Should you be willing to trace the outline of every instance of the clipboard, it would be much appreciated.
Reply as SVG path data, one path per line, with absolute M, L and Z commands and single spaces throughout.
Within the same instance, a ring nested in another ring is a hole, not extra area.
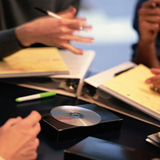
M 76 55 L 66 50 L 59 50 L 60 54 L 68 68 L 69 72 L 69 74 L 54 75 L 48 76 L 39 77 L 23 78 L 16 78 L 4 79 L 4 82 L 11 83 L 24 87 L 28 88 L 35 89 L 42 91 L 53 91 L 53 90 L 58 94 L 60 94 L 73 97 L 77 97 L 77 95 L 79 95 L 81 90 L 83 79 L 85 76 L 95 56 L 95 52 L 91 50 L 86 51 L 85 50 L 83 55 Z
M 155 126 L 160 127 L 160 121 L 143 112 L 139 110 L 127 103 L 122 100 L 119 99 L 112 95 L 107 91 L 101 88 L 100 86 L 107 81 L 111 80 L 116 75 L 119 73 L 121 73 L 129 69 L 137 66 L 135 63 L 131 62 L 126 62 L 110 69 L 93 76 L 86 79 L 84 79 L 81 92 L 78 98 L 85 101 L 96 104 L 100 106 L 116 112 L 133 118 Z

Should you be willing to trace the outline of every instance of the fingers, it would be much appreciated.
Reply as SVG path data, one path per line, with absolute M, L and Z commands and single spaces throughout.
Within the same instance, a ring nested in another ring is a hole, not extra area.
M 41 119 L 41 115 L 36 111 L 33 111 L 29 114 L 31 115 L 29 115 L 25 118 L 23 119 L 23 123 L 25 123 L 31 126 L 33 126 L 37 124 Z
M 26 160 L 32 160 L 37 158 L 37 149 L 39 145 L 39 139 L 37 138 L 33 140 L 28 143 L 24 146 L 23 147 L 22 149 L 21 147 L 20 155 L 21 159 Z
M 24 149 L 28 152 L 35 150 L 37 150 L 38 147 L 40 143 L 38 138 L 35 138 L 35 139 L 31 141 L 24 146 L 26 149 Z
M 156 74 L 160 74 L 160 69 L 155 68 L 151 68 L 151 71 L 152 73 L 158 75 Z
M 79 49 L 75 47 L 68 43 L 62 43 L 62 47 L 69 50 L 75 54 L 78 55 L 83 55 L 83 50 L 81 49 Z
M 28 116 L 21 121 L 21 124 L 25 125 L 26 127 L 27 125 L 28 130 L 27 132 L 31 135 L 30 138 L 31 139 L 35 138 L 39 133 L 41 129 L 39 122 L 41 119 L 41 115 L 36 111 L 32 111 L 29 116 Z
M 144 21 L 142 22 L 140 22 L 140 29 L 141 27 L 143 31 L 144 26 L 146 30 L 149 30 L 157 32 L 159 31 L 159 24 L 155 23 L 150 23 L 150 24 Z
M 156 76 L 146 79 L 145 82 L 148 84 L 155 83 L 159 83 L 160 81 L 160 75 L 156 75 Z
M 7 121 L 2 127 L 4 128 L 2 129 L 6 129 L 14 125 L 22 120 L 22 118 L 20 117 L 16 117 L 18 118 L 11 118 L 8 120 Z
M 82 42 L 87 43 L 94 43 L 94 39 L 93 38 L 85 37 L 77 36 L 73 35 L 69 35 L 65 34 L 67 35 L 61 35 L 60 38 L 61 40 L 68 41 Z
M 75 30 L 79 30 L 82 26 L 86 26 L 87 24 L 86 20 L 84 19 L 62 19 L 61 22 L 62 25 L 66 26 Z

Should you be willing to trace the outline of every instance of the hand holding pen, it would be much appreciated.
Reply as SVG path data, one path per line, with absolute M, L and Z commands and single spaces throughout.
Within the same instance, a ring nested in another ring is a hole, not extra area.
M 21 26 L 17 27 L 15 31 L 17 38 L 22 45 L 26 47 L 31 45 L 35 43 L 41 43 L 48 46 L 54 46 L 62 48 L 67 49 L 76 54 L 83 54 L 83 50 L 80 49 L 73 46 L 70 42 L 72 41 L 88 43 L 93 43 L 95 39 L 88 37 L 83 37 L 74 35 L 74 31 L 81 30 L 83 26 L 83 29 L 90 29 L 92 28 L 87 26 L 86 27 L 87 23 L 85 19 L 75 18 L 76 10 L 75 8 L 71 7 L 66 10 L 58 14 L 52 13 L 53 14 L 49 16 L 45 16 L 41 17 Z M 45 11 L 46 14 L 48 15 L 50 14 Z

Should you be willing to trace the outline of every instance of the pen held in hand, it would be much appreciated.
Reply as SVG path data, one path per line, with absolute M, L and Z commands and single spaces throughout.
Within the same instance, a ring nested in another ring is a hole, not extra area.
M 63 18 L 57 15 L 57 14 L 53 12 L 48 10 L 44 10 L 38 7 L 35 7 L 35 9 L 47 15 L 58 19 L 62 19 Z M 84 30 L 84 28 L 85 27 L 81 26 L 80 25 L 79 30 Z
M 46 10 L 46 11 L 40 8 L 36 7 L 35 8 L 35 9 L 49 16 L 59 19 L 61 19 L 61 17 L 54 13 L 48 10 Z

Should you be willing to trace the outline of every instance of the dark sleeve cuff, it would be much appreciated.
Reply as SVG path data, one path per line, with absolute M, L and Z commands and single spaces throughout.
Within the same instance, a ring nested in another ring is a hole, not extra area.
M 0 59 L 2 59 L 4 57 L 8 56 L 13 53 L 19 50 L 24 48 L 25 47 L 21 46 L 16 37 L 15 33 L 15 29 L 13 28 L 14 29 L 3 30 L 5 31 L 0 31 Z

